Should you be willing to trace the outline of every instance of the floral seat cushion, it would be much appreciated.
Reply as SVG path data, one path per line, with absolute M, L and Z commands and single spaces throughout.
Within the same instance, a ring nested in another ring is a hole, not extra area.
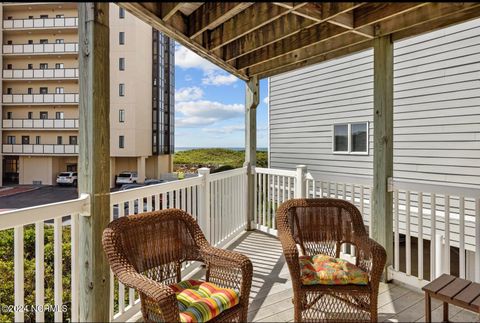
M 212 283 L 195 280 L 188 280 L 168 286 L 175 291 L 180 313 L 180 322 L 206 322 L 217 316 L 224 311 L 235 306 L 239 303 L 239 293 L 237 290 L 225 288 L 221 288 Z
M 343 259 L 335 258 L 321 254 L 311 256 L 301 256 L 299 257 L 302 285 L 313 285 L 317 284 L 328 285 L 344 285 L 348 284 L 363 285 L 368 285 L 368 274 L 356 266 Z

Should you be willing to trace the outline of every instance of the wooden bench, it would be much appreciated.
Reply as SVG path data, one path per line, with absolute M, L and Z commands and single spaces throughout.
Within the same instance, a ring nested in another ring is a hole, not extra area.
M 476 283 L 450 275 L 444 274 L 422 288 L 425 293 L 425 314 L 426 322 L 431 322 L 431 298 L 435 298 L 443 302 L 443 321 L 448 323 L 448 305 L 452 304 L 477 313 L 480 313 L 480 284 Z

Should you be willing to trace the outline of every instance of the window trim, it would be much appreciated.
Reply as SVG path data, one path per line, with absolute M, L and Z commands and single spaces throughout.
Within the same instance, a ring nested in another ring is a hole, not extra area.
M 125 149 L 125 136 L 123 135 L 119 135 L 119 149 Z
M 333 123 L 332 128 L 332 153 L 336 155 L 359 155 L 368 156 L 370 147 L 369 146 L 369 142 L 370 140 L 369 135 L 370 121 L 360 121 L 358 122 L 337 122 Z M 366 152 L 352 152 L 352 141 L 351 137 L 352 133 L 351 130 L 352 126 L 358 124 L 366 124 Z M 335 151 L 335 126 L 340 126 L 342 125 L 347 125 L 348 130 L 347 131 L 347 139 L 348 147 L 347 151 Z
M 125 123 L 125 109 L 119 109 L 119 123 Z

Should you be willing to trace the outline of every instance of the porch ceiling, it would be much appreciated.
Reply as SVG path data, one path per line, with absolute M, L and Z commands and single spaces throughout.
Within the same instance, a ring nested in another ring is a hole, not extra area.
M 362 50 L 373 46 L 373 37 L 392 35 L 393 41 L 431 31 L 480 16 L 480 3 L 440 3 L 414 2 L 408 3 L 336 2 L 207 2 L 203 3 L 195 2 L 121 2 L 117 4 L 196 53 L 240 78 L 246 80 L 254 76 L 263 78 Z

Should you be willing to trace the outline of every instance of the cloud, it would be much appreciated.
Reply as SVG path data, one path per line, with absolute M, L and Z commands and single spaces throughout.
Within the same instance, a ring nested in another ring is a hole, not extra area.
M 214 86 L 229 85 L 234 83 L 239 80 L 238 79 L 237 77 L 231 74 L 224 73 L 220 73 L 215 71 L 208 71 L 204 73 L 205 78 L 202 78 L 202 84 L 207 85 L 216 85 Z
M 204 94 L 203 90 L 199 87 L 193 86 L 194 87 L 189 87 L 181 88 L 177 90 L 175 90 L 175 100 L 178 102 L 197 100 L 202 98 Z
M 266 96 L 263 100 L 263 101 L 267 106 L 269 103 L 269 96 Z
M 209 133 L 218 134 L 222 135 L 231 134 L 235 132 L 242 132 L 245 130 L 245 126 L 243 124 L 240 124 L 236 125 L 230 125 L 221 127 L 211 128 L 207 128 L 201 129 L 204 131 Z
M 204 100 L 199 100 L 195 101 L 191 101 L 177 102 L 174 110 L 182 115 L 177 114 L 176 125 L 180 127 L 194 127 L 209 126 L 222 121 L 232 119 L 243 116 L 244 112 L 244 105 L 240 104 L 224 104 L 219 102 Z
M 183 69 L 189 69 L 193 68 L 202 70 L 203 72 L 202 84 L 207 85 L 216 85 L 214 86 L 230 85 L 236 82 L 238 78 L 231 74 L 227 73 L 220 68 L 214 64 L 196 54 L 185 47 L 180 45 L 176 45 L 175 50 L 175 66 L 179 67 Z

